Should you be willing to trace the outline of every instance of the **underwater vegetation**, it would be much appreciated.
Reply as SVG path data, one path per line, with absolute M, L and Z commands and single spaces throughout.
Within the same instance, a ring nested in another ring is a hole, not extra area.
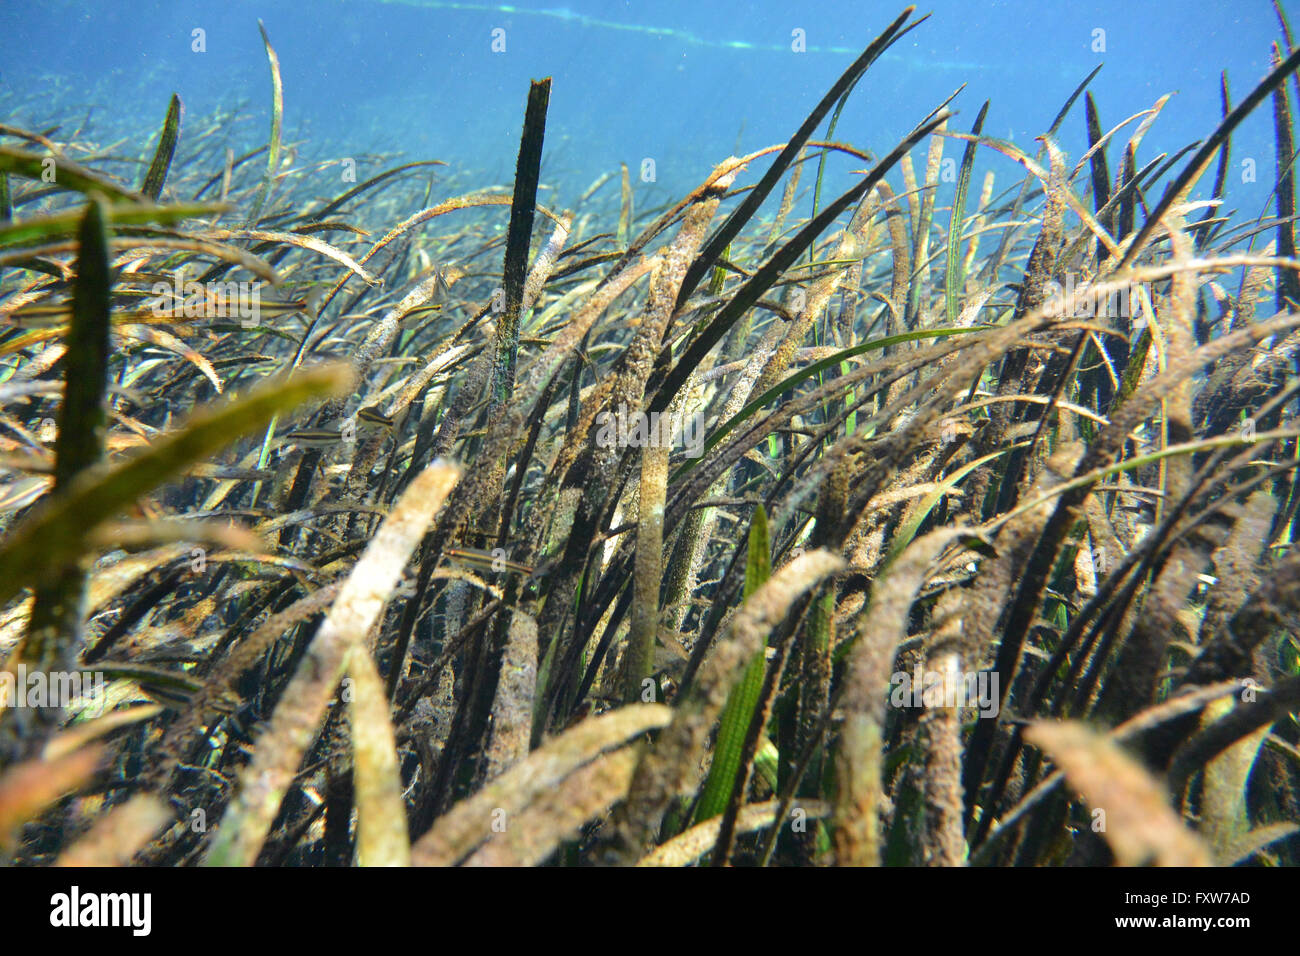
M 256 149 L 236 151 L 233 114 L 188 118 L 177 95 L 148 130 L 121 116 L 53 117 L 8 95 L 0 149 L 0 857 L 29 865 L 1294 865 L 1300 852 L 1300 428 L 1300 267 L 1295 248 L 1294 115 L 1300 56 L 1280 7 L 1273 71 L 1238 101 L 1222 81 L 1222 123 L 1174 154 L 1141 155 L 1167 98 L 1105 118 L 1083 79 L 1030 155 L 943 103 L 879 153 L 836 141 L 836 126 L 864 72 L 920 23 L 909 7 L 871 42 L 783 144 L 718 162 L 687 195 L 661 207 L 637 208 L 627 166 L 571 197 L 544 181 L 549 79 L 527 91 L 513 185 L 488 184 L 439 160 L 375 156 L 318 160 L 292 135 L 273 40 L 262 30 L 271 81 L 270 135 Z M 1248 113 L 1272 108 L 1278 172 L 1270 209 L 1251 219 L 1233 209 L 1231 135 Z M 842 196 L 822 193 L 825 164 L 849 161 L 860 174 Z M 1067 158 L 1056 142 L 1066 123 L 1087 129 L 1087 155 Z M 993 154 L 1016 165 L 1013 179 L 980 169 Z M 955 170 L 949 206 L 939 203 L 945 168 Z

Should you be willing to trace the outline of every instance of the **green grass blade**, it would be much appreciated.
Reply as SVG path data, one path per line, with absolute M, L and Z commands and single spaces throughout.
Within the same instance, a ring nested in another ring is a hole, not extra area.
M 141 192 L 150 199 L 156 201 L 160 196 L 179 138 L 184 112 L 183 105 L 178 95 L 173 92 L 153 159 L 141 187 Z
M 731 691 L 723 708 L 712 765 L 694 815 L 694 822 L 698 823 L 722 813 L 729 802 L 740 763 L 744 741 L 761 693 L 766 663 L 764 651 L 760 651 L 747 666 L 740 682 Z M 770 540 L 766 511 L 760 504 L 756 509 L 748 540 L 748 551 L 745 571 L 744 596 L 748 599 L 771 575 Z

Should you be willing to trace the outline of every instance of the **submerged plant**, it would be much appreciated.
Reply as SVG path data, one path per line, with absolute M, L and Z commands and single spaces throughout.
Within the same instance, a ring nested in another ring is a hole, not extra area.
M 1139 146 L 1166 99 L 1107 130 L 1084 78 L 1032 154 L 981 133 L 988 104 L 964 133 L 944 102 L 879 157 L 831 140 L 863 73 L 919 23 L 908 8 L 863 51 L 785 144 L 723 160 L 680 200 L 648 209 L 612 171 L 562 207 L 539 204 L 550 79 L 529 91 L 513 190 L 479 185 L 439 161 L 397 162 L 325 201 L 301 143 L 284 138 L 285 98 L 272 39 L 262 30 L 273 90 L 269 141 L 237 156 L 224 115 L 195 123 L 174 94 L 141 175 L 90 128 L 0 128 L 0 850 L 19 863 L 380 865 L 623 864 L 1295 864 L 1300 823 L 1300 565 L 1296 349 L 1300 342 L 1300 263 L 1295 259 L 1292 83 L 1300 63 L 1285 21 L 1272 72 L 1235 107 L 1223 79 L 1223 122 L 1201 143 L 1139 166 Z M 1227 171 L 1233 130 L 1271 100 L 1279 152 L 1275 216 L 1243 221 L 1228 211 Z M 825 198 L 822 170 L 843 153 L 867 165 L 853 189 Z M 1057 144 L 1064 123 L 1085 126 L 1090 150 L 1072 162 Z M 938 202 L 944 151 L 962 150 L 951 207 Z M 977 168 L 993 152 L 1025 170 L 1008 184 Z M 818 160 L 809 210 L 800 202 L 801 173 Z M 1213 166 L 1209 199 L 1191 196 Z

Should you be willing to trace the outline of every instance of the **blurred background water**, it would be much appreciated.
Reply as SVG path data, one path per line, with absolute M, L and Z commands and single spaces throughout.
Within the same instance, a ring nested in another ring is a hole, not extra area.
M 904 7 L 902 0 L 807 0 L 799 2 L 569 0 L 566 7 L 528 0 L 508 5 L 410 0 L 117 0 L 86 2 L 1 0 L 0 5 L 0 83 L 24 114 L 5 118 L 41 127 L 77 122 L 89 105 L 152 131 L 160 123 L 171 91 L 181 93 L 190 122 L 221 105 L 248 104 L 231 140 L 250 149 L 266 141 L 271 87 L 256 20 L 262 18 L 280 59 L 284 77 L 286 138 L 302 139 L 308 157 L 400 151 L 408 159 L 437 158 L 482 175 L 484 183 L 510 181 L 529 78 L 553 75 L 544 177 L 565 195 L 625 161 L 636 175 L 644 158 L 653 159 L 657 182 L 636 187 L 677 197 L 725 156 L 783 142 L 849 63 Z M 967 131 L 984 99 L 992 100 L 985 134 L 1012 139 L 1031 152 L 1072 90 L 1096 65 L 1104 66 L 1091 85 L 1105 128 L 1175 93 L 1143 143 L 1138 166 L 1209 134 L 1219 117 L 1219 70 L 1227 71 L 1235 103 L 1267 72 L 1277 23 L 1268 0 L 936 0 L 917 9 L 934 13 L 869 70 L 841 119 L 836 139 L 880 154 L 963 82 L 953 129 Z M 1233 139 L 1234 168 L 1253 158 L 1260 174 L 1253 185 L 1230 180 L 1231 204 L 1255 217 L 1269 200 L 1274 174 L 1271 110 L 1266 103 Z M 1081 102 L 1061 130 L 1060 145 L 1076 160 L 1086 148 Z M 1002 187 L 1021 174 L 1005 157 L 984 150 L 976 170 L 996 169 Z M 828 168 L 829 186 L 845 187 L 861 163 L 840 156 Z M 194 30 L 202 30 L 206 52 L 194 52 Z M 147 155 L 152 137 L 143 137 L 136 150 Z M 1117 145 L 1111 149 L 1112 176 L 1120 158 Z M 799 30 L 807 49 L 795 52 Z

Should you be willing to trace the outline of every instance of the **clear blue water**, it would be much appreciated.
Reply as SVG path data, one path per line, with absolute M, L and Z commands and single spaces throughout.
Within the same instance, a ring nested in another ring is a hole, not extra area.
M 156 128 L 172 91 L 180 93 L 191 122 L 220 105 L 246 101 L 249 113 L 232 137 L 250 149 L 266 140 L 270 101 L 268 72 L 256 21 L 262 18 L 283 65 L 287 136 L 303 140 L 308 156 L 402 150 L 408 158 L 439 158 L 498 182 L 510 181 L 529 78 L 553 76 L 545 174 L 550 183 L 576 192 L 605 170 L 654 159 L 659 188 L 679 195 L 726 155 L 783 142 L 851 60 L 905 5 L 899 0 L 814 0 L 798 3 L 679 0 L 634 3 L 569 0 L 566 8 L 526 0 L 512 5 L 372 0 L 138 0 L 85 3 L 0 1 L 0 82 L 30 126 L 75 122 L 73 110 L 92 103 L 120 115 L 134 111 L 141 129 Z M 880 154 L 963 82 L 954 129 L 967 129 L 985 98 L 992 101 L 985 132 L 1033 148 L 1070 92 L 1099 62 L 1105 65 L 1091 86 L 1107 127 L 1175 93 L 1141 147 L 1140 164 L 1206 135 L 1218 121 L 1218 70 L 1225 69 L 1237 101 L 1265 74 L 1278 23 L 1267 0 L 937 0 L 917 10 L 934 14 L 869 70 L 840 122 L 837 139 Z M 1260 172 L 1256 184 L 1232 183 L 1235 206 L 1253 217 L 1268 203 L 1274 169 L 1271 110 L 1266 103 L 1234 138 L 1234 164 L 1253 157 Z M 1062 129 L 1061 144 L 1073 158 L 1085 151 L 1081 103 Z M 999 171 L 1004 185 L 1021 174 L 1007 159 L 986 150 L 979 168 Z M 847 184 L 854 161 L 839 158 L 832 164 L 832 185 Z M 206 53 L 191 51 L 194 29 L 205 30 Z M 795 30 L 805 31 L 806 53 L 791 50 Z M 493 52 L 493 30 L 504 30 L 505 52 Z M 1105 52 L 1095 52 L 1096 30 L 1105 30 Z

